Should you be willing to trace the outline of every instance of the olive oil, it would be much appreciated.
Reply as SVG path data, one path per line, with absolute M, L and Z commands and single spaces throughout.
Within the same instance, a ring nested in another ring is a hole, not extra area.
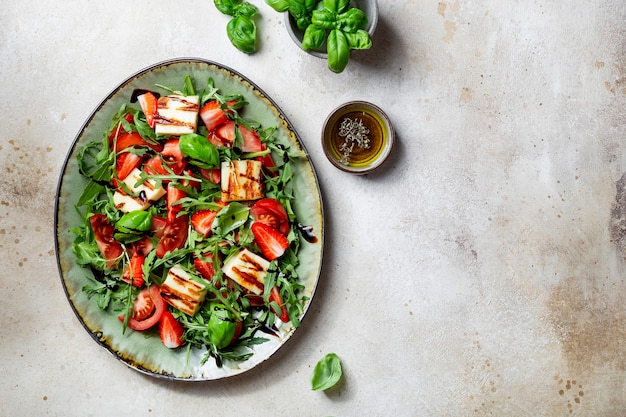
M 383 122 L 378 115 L 363 108 L 348 108 L 345 112 L 337 115 L 331 122 L 329 140 L 329 148 L 333 156 L 343 164 L 352 167 L 365 167 L 374 161 L 384 152 L 387 136 Z

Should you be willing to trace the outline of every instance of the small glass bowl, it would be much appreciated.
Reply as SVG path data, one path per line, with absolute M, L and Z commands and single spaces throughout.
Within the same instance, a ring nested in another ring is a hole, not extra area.
M 372 38 L 376 28 L 378 20 L 378 7 L 377 0 L 351 0 L 351 5 L 364 11 L 368 19 L 368 23 L 364 28 Z M 285 12 L 284 15 L 286 28 L 292 40 L 302 49 L 302 42 L 304 35 L 304 31 L 298 28 L 295 20 L 289 12 Z M 315 50 L 310 50 L 304 51 L 311 55 L 325 59 L 327 58 L 326 43 L 324 43 L 321 47 Z
M 351 101 L 341 105 L 331 112 L 325 121 L 322 130 L 322 147 L 327 158 L 334 166 L 343 171 L 358 175 L 368 173 L 379 167 L 390 155 L 395 139 L 395 133 L 389 118 L 377 105 L 364 101 Z

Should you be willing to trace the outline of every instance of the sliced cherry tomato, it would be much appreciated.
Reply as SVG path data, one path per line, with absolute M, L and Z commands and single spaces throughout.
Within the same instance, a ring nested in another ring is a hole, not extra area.
M 141 320 L 139 320 L 134 317 L 129 318 L 128 323 L 128 327 L 134 330 L 141 331 L 149 329 L 158 323 L 163 313 L 166 309 L 166 304 L 161 296 L 159 287 L 156 285 L 152 285 L 147 289 L 149 297 L 154 304 L 154 309 L 152 314 Z M 120 315 L 118 319 L 123 322 L 124 320 L 124 315 Z
M 170 183 L 167 188 L 167 221 L 171 222 L 177 217 L 178 213 L 182 211 L 183 208 L 181 204 L 176 203 L 187 196 L 187 192 L 178 188 L 177 188 Z
M 129 133 L 122 133 L 117 136 L 117 139 L 113 138 L 112 145 L 116 152 L 119 152 L 127 148 L 136 146 L 139 147 L 148 147 L 160 152 L 164 148 L 159 144 L 151 143 L 142 138 L 140 134 L 136 132 Z
M 153 215 L 152 220 L 152 225 L 151 230 L 154 235 L 155 236 L 159 238 L 162 237 L 164 229 L 167 223 L 166 219 L 162 217 Z
M 139 322 L 144 320 L 150 317 L 156 308 L 155 302 L 153 300 L 150 296 L 149 292 L 149 288 L 145 288 L 139 292 L 135 301 L 133 305 L 133 318 Z
M 117 179 L 123 180 L 129 175 L 132 170 L 136 168 L 141 164 L 142 158 L 138 155 L 131 152 L 122 152 L 117 156 L 116 161 L 116 169 Z
M 289 231 L 289 222 L 287 213 L 283 205 L 278 200 L 271 198 L 265 198 L 258 201 L 251 207 L 250 212 L 253 219 L 257 222 L 263 223 L 281 232 L 282 234 L 287 235 Z
M 289 320 L 289 316 L 286 308 L 281 298 L 279 288 L 275 285 L 270 292 L 269 302 L 275 302 L 280 306 L 280 311 L 275 311 L 275 313 L 280 320 L 286 324 Z
M 113 268 L 123 253 L 123 249 L 120 243 L 114 239 L 114 226 L 110 224 L 105 214 L 93 214 L 90 218 L 90 224 L 93 231 L 95 240 L 100 251 L 106 260 L 108 260 L 107 265 L 109 268 Z
M 131 256 L 137 255 L 145 257 L 151 252 L 154 247 L 152 240 L 149 236 L 144 236 L 136 241 L 131 243 L 128 247 L 128 251 Z M 152 222 L 152 228 L 154 228 L 155 220 L 153 215 Z M 165 225 L 165 221 L 163 218 L 163 228 Z
M 158 99 L 154 94 L 150 92 L 146 92 L 146 93 L 139 95 L 137 99 L 146 118 L 146 121 L 151 128 L 155 128 L 155 117 L 157 113 L 157 107 Z
M 132 256 L 127 267 L 123 273 L 122 280 L 126 282 L 131 284 L 136 287 L 142 287 L 144 283 L 144 279 L 143 266 L 145 260 L 145 256 L 135 252 Z
M 176 175 L 180 175 L 183 171 L 185 167 L 186 163 L 184 156 L 181 151 L 179 145 L 179 139 L 175 138 L 166 140 L 165 144 L 161 153 L 165 161 L 168 166 Z
M 181 248 L 184 244 L 187 238 L 188 230 L 188 215 L 184 215 L 175 218 L 173 221 L 167 223 L 163 231 L 163 234 L 157 245 L 156 252 L 156 256 L 160 258 L 164 256 L 168 252 Z

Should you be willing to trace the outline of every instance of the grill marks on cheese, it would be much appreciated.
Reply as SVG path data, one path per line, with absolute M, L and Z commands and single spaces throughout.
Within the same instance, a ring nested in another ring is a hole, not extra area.
M 157 113 L 155 116 L 155 133 L 158 135 L 170 135 L 179 136 L 181 135 L 195 133 L 197 126 L 197 121 L 199 109 L 199 96 L 191 96 L 172 95 L 159 98 L 157 104 Z
M 223 273 L 243 287 L 254 294 L 259 295 L 264 291 L 264 281 L 270 262 L 247 249 L 243 248 L 235 255 L 226 261 L 222 268 Z
M 122 188 L 118 188 L 114 193 L 113 200 L 116 209 L 126 212 L 145 209 L 158 200 L 166 193 L 165 188 L 157 186 L 155 180 L 146 180 L 141 183 L 141 171 L 136 167 L 123 181 L 126 187 L 131 191 L 132 195 L 128 195 Z
M 254 160 L 232 160 L 221 163 L 221 199 L 226 202 L 235 201 L 257 200 L 263 198 L 264 194 L 262 176 L 262 162 Z
M 169 304 L 186 314 L 192 316 L 198 311 L 205 298 L 207 290 L 205 286 L 200 282 L 201 278 L 192 279 L 192 276 L 179 265 L 174 265 L 168 272 L 167 276 L 160 288 L 162 298 Z

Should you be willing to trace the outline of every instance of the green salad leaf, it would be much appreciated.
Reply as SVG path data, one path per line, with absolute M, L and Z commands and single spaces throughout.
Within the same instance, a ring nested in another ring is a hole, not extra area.
M 316 365 L 313 372 L 311 382 L 312 390 L 316 391 L 321 390 L 325 390 L 330 388 L 337 384 L 342 376 L 342 368 L 340 358 L 334 353 L 329 353 L 320 360 Z

